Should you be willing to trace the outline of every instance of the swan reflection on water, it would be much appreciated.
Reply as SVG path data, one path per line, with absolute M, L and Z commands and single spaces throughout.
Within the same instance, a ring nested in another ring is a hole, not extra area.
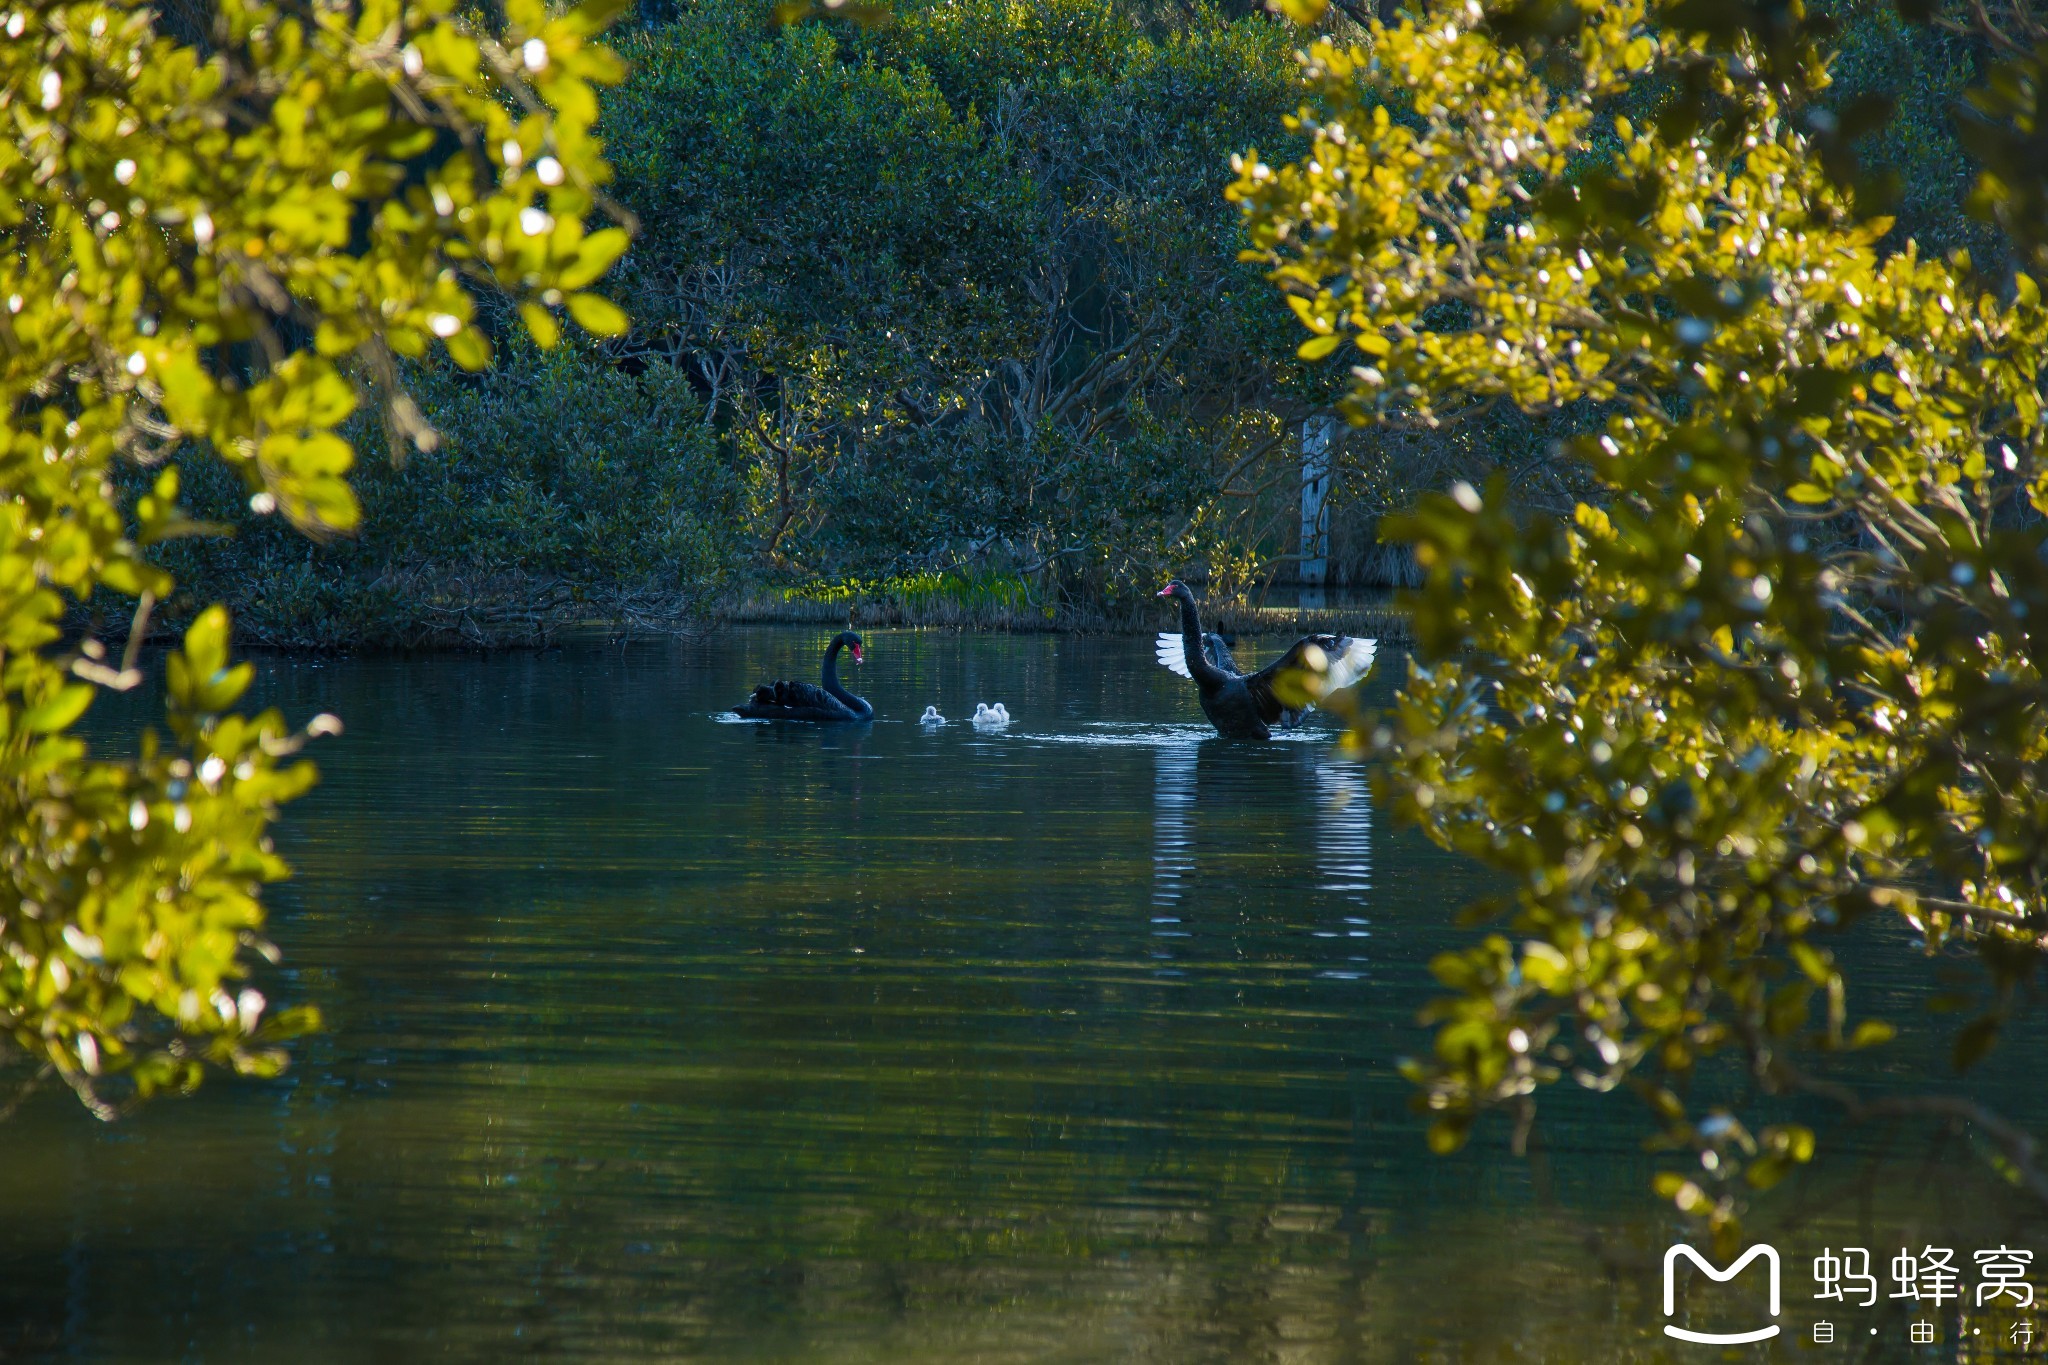
M 1362 949 L 1371 932 L 1365 911 L 1371 889 L 1371 801 L 1369 785 L 1360 764 L 1334 759 L 1316 767 L 1316 808 L 1317 884 L 1324 891 L 1337 894 L 1350 912 L 1341 916 L 1341 924 L 1316 929 L 1317 937 L 1346 939 L 1355 950 L 1346 954 L 1346 966 L 1327 968 L 1319 974 L 1336 979 L 1358 979 L 1364 975 L 1368 956 Z
M 1310 932 L 1318 939 L 1342 941 L 1342 956 L 1324 967 L 1317 975 L 1341 981 L 1364 978 L 1369 958 L 1365 950 L 1371 931 L 1367 910 L 1372 889 L 1371 854 L 1372 808 L 1369 784 L 1360 764 L 1318 754 L 1311 760 L 1313 777 L 1314 886 L 1337 901 L 1338 915 L 1318 921 Z M 1196 822 L 1199 791 L 1206 785 L 1224 786 L 1222 771 L 1203 776 L 1203 766 L 1231 766 L 1248 751 L 1211 738 L 1194 742 L 1153 732 L 1148 738 L 1153 748 L 1154 792 L 1150 934 L 1153 940 L 1151 956 L 1163 964 L 1174 960 L 1174 940 L 1190 939 L 1197 866 Z M 1157 974 L 1179 976 L 1180 970 L 1161 964 Z M 1128 744 L 1135 736 L 1117 737 Z
M 1151 932 L 1156 941 L 1151 953 L 1155 959 L 1172 960 L 1170 940 L 1190 937 L 1184 923 L 1186 903 L 1195 876 L 1194 823 L 1199 747 L 1196 743 L 1157 746 L 1154 751 L 1155 790 Z M 1182 975 L 1176 968 L 1159 968 L 1162 975 Z
M 1181 978 L 1185 955 L 1196 936 L 1199 863 L 1198 816 L 1207 802 L 1226 837 L 1232 809 L 1267 804 L 1296 831 L 1302 856 L 1293 886 L 1310 885 L 1316 894 L 1296 898 L 1297 932 L 1321 942 L 1300 961 L 1328 980 L 1357 981 L 1369 975 L 1370 900 L 1373 890 L 1371 793 L 1363 766 L 1336 755 L 1331 729 L 1320 727 L 1283 732 L 1266 744 L 1248 745 L 1217 737 L 1204 725 L 1088 721 L 1075 730 L 1019 733 L 983 724 L 956 727 L 970 751 L 992 752 L 1012 745 L 1150 749 L 1153 772 L 1151 878 L 1146 939 L 1154 975 Z M 793 726 L 759 723 L 754 727 L 760 744 L 834 750 L 859 759 L 868 739 L 877 740 L 877 757 L 887 760 L 897 752 L 872 724 Z M 934 716 L 903 728 L 943 744 Z M 841 780 L 858 781 L 850 764 Z M 747 723 L 727 712 L 720 721 Z
M 751 726 L 757 744 L 785 746 L 800 750 L 843 751 L 859 757 L 874 728 L 873 722 L 858 722 L 835 725 L 795 725 L 766 721 L 753 721 L 742 719 L 735 722 Z

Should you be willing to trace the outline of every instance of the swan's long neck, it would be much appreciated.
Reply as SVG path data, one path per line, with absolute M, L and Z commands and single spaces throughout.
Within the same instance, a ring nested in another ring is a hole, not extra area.
M 822 681 L 824 690 L 858 713 L 868 713 L 872 709 L 865 700 L 847 690 L 840 682 L 837 671 L 837 660 L 844 643 L 835 639 L 829 647 L 823 664 Z
M 1207 686 L 1224 681 L 1227 675 L 1208 658 L 1197 608 L 1191 596 L 1181 596 L 1179 600 L 1181 615 L 1185 661 L 1192 677 L 1201 685 Z

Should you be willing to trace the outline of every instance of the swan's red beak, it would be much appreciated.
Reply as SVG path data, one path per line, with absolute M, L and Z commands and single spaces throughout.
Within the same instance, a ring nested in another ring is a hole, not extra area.
M 1172 595 L 1172 586 L 1168 585 L 1157 592 L 1155 595 L 1159 597 L 1167 597 Z
M 860 664 L 864 662 L 862 648 L 858 645 L 852 645 L 850 647 L 855 663 Z

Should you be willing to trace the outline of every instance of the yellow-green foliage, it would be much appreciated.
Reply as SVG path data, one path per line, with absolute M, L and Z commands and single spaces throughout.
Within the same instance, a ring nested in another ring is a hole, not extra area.
M 602 332 L 624 325 L 616 307 L 584 290 L 624 249 L 623 230 L 584 230 L 606 168 L 590 135 L 598 84 L 617 79 L 617 63 L 590 39 L 608 17 L 594 6 L 551 16 L 537 0 L 510 0 L 503 30 L 487 33 L 454 16 L 451 0 L 219 4 L 203 49 L 162 36 L 147 4 L 11 0 L 0 16 L 0 486 L 0 856 L 10 888 L 0 903 L 0 1028 L 11 1047 L 64 1078 L 98 1113 L 163 1087 L 194 1085 L 207 1062 L 263 1072 L 282 1064 L 275 1044 L 309 1021 L 233 986 L 261 944 L 258 887 L 285 874 L 264 834 L 276 808 L 313 780 L 293 755 L 304 740 L 276 714 L 234 715 L 250 672 L 228 664 L 226 613 L 201 612 L 168 663 L 168 736 L 145 733 L 132 763 L 94 759 L 72 729 L 98 689 L 139 683 L 134 647 L 116 663 L 96 640 L 59 643 L 63 603 L 103 587 L 139 600 L 138 625 L 174 584 L 144 556 L 149 544 L 200 529 L 178 510 L 176 469 L 165 468 L 124 518 L 111 475 L 117 461 L 160 462 L 180 446 L 224 459 L 241 474 L 253 505 L 316 535 L 349 531 L 359 518 L 341 426 L 367 391 L 384 398 L 395 428 L 423 446 L 433 440 L 413 404 L 390 391 L 397 356 L 422 356 L 438 342 L 465 367 L 487 363 L 471 290 L 484 285 L 508 291 L 543 344 L 556 338 L 555 308 Z
M 1512 878 L 1508 930 L 1440 959 L 1435 1055 L 1409 1065 L 1437 1147 L 1454 1148 L 1489 1109 L 1532 1121 L 1536 1094 L 1558 1080 L 1641 1096 L 1670 1147 L 1700 1158 L 1658 1188 L 1725 1238 L 1735 1236 L 1744 1187 L 1765 1188 L 1814 1153 L 1811 1132 L 1757 1120 L 1757 1093 L 1820 1095 L 1850 1110 L 1975 1115 L 2011 1179 L 2048 1201 L 2030 1141 L 1962 1096 L 1867 1099 L 1832 1076 L 1827 1054 L 1889 1039 L 1891 1023 L 1856 1018 L 1833 942 L 1868 913 L 1899 916 L 1930 952 L 1975 953 L 1974 1017 L 1951 1040 L 1958 1070 L 1983 1056 L 2036 968 L 2048 914 L 2048 580 L 2042 553 L 2048 479 L 2042 410 L 2048 316 L 2033 278 L 1982 279 L 1965 259 L 1878 250 L 1889 224 L 1863 219 L 1800 128 L 1819 67 L 1741 60 L 1638 0 L 1564 6 L 1564 21 L 1521 42 L 1504 40 L 1480 5 L 1459 0 L 1354 48 L 1321 43 L 1307 53 L 1309 154 L 1276 168 L 1247 153 L 1232 193 L 1247 209 L 1254 241 L 1311 336 L 1300 351 L 1349 365 L 1353 416 L 1434 424 L 1493 402 L 1540 414 L 1574 404 L 1605 422 L 1563 451 L 1592 491 L 1561 515 L 1518 505 L 1504 482 L 1430 497 L 1401 526 L 1429 575 L 1413 606 L 1419 655 L 1395 708 L 1372 734 L 1404 815 Z M 1681 69 L 1704 77 L 1687 109 L 1633 123 L 1616 108 L 1629 91 Z
M 897 615 L 909 623 L 984 624 L 1016 625 L 1028 621 L 1052 622 L 1057 612 L 1053 604 L 1035 599 L 1028 583 L 1018 575 L 989 571 L 927 571 L 876 579 L 848 578 L 820 580 L 779 591 L 783 603 L 821 606 L 850 613 Z

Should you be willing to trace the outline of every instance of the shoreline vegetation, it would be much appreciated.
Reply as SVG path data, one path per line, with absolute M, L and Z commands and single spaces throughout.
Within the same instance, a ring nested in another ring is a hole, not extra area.
M 1377 539 L 1380 457 L 1329 436 L 1328 542 L 1313 556 L 1302 542 L 1305 422 L 1326 430 L 1339 382 L 1293 359 L 1295 320 L 1240 253 L 1241 228 L 1222 186 L 1247 129 L 1277 129 L 1298 100 L 1294 29 L 1261 12 L 1167 11 L 1078 0 L 905 2 L 885 29 L 773 24 L 770 4 L 746 2 L 647 15 L 619 38 L 630 72 L 599 106 L 615 196 L 638 220 L 632 248 L 604 282 L 631 317 L 617 337 L 566 335 L 548 352 L 522 340 L 510 311 L 479 302 L 496 364 L 474 375 L 433 359 L 402 362 L 397 376 L 439 439 L 411 450 L 368 414 L 348 424 L 363 515 L 357 534 L 313 545 L 247 505 L 252 490 L 216 462 L 173 454 L 191 515 L 234 534 L 180 538 L 150 550 L 180 585 L 156 625 L 175 629 L 211 600 L 227 605 L 242 645 L 318 649 L 521 646 L 589 630 L 662 634 L 731 621 L 860 622 L 956 629 L 1142 631 L 1157 624 L 1149 594 L 1170 576 L 1198 584 L 1228 626 L 1297 620 L 1259 606 L 1302 557 L 1322 557 L 1334 598 L 1364 583 L 1418 581 Z M 125 634 L 127 606 L 111 598 L 91 605 L 101 639 Z M 123 491 L 132 507 L 148 493 L 152 471 L 135 471 Z
M 1029 634 L 1147 635 L 1174 627 L 1148 593 L 1094 605 L 1035 602 L 1022 580 L 931 574 L 896 579 L 738 588 L 706 605 L 698 596 L 658 591 L 591 593 L 567 578 L 509 574 L 490 575 L 420 568 L 386 573 L 364 585 L 355 611 L 319 618 L 282 617 L 254 602 L 248 615 L 234 618 L 239 647 L 290 652 L 419 652 L 542 649 L 582 639 L 639 640 L 706 634 L 725 626 L 775 625 Z M 1392 645 L 1411 640 L 1407 616 L 1392 594 L 1338 590 L 1321 607 L 1242 598 L 1218 598 L 1203 604 L 1209 628 L 1246 636 L 1324 630 L 1367 636 Z M 176 600 L 151 620 L 145 637 L 154 644 L 173 642 L 187 625 Z M 103 639 L 120 639 L 126 624 L 110 612 L 80 612 L 73 624 Z
M 1433 432 L 1349 427 L 1337 417 L 1346 371 L 1295 357 L 1298 324 L 1243 250 L 1243 229 L 1222 188 L 1249 129 L 1270 130 L 1275 160 L 1303 151 L 1281 121 L 1301 100 L 1293 29 L 1254 6 L 1168 11 L 1143 4 L 903 0 L 887 29 L 775 24 L 753 2 L 648 13 L 620 37 L 631 71 L 600 107 L 617 193 L 640 229 L 605 287 L 633 304 L 619 336 L 566 336 L 548 352 L 521 338 L 512 310 L 484 298 L 477 319 L 496 364 L 474 375 L 434 359 L 403 362 L 397 375 L 438 440 L 415 450 L 364 409 L 342 432 L 355 450 L 360 529 L 316 545 L 249 507 L 250 487 L 221 461 L 171 453 L 191 516 L 231 535 L 179 537 L 147 551 L 180 585 L 151 622 L 159 639 L 221 601 L 240 645 L 320 650 L 533 647 L 573 634 L 689 633 L 724 623 L 864 624 L 962 630 L 1140 632 L 1158 627 L 1149 593 L 1170 576 L 1199 586 L 1206 611 L 1230 631 L 1324 627 L 1408 638 L 1393 592 L 1422 583 L 1408 548 L 1381 540 L 1381 525 L 1429 492 L 1501 475 L 1528 506 L 1558 511 L 1584 491 L 1560 449 L 1596 415 L 1577 406 L 1538 420 L 1505 405 Z M 1982 245 L 1961 206 L 1965 163 L 1942 111 L 1970 77 L 1955 38 L 1909 34 L 1879 5 L 1848 8 L 1837 98 L 1897 93 L 1903 112 L 1875 150 L 1905 185 L 1897 230 L 1941 248 Z M 72 614 L 104 640 L 124 636 L 134 602 L 106 592 Z M 1282 607 L 1301 563 L 1320 558 L 1332 607 L 1304 612 Z M 154 487 L 155 466 L 116 473 L 130 516 Z M 1312 475 L 1323 490 L 1319 524 L 1303 492 Z
M 879 582 L 748 589 L 725 602 L 717 620 L 727 624 L 843 625 L 850 617 L 857 626 L 1022 633 L 1150 634 L 1175 627 L 1172 616 L 1159 610 L 1150 593 L 1088 606 L 1035 603 L 1019 578 L 995 583 L 943 574 Z M 1221 599 L 1204 603 L 1205 619 L 1212 629 L 1249 635 L 1316 628 L 1368 635 L 1389 643 L 1408 640 L 1407 617 L 1390 594 L 1335 593 L 1324 606 L 1282 605 L 1254 598 Z

